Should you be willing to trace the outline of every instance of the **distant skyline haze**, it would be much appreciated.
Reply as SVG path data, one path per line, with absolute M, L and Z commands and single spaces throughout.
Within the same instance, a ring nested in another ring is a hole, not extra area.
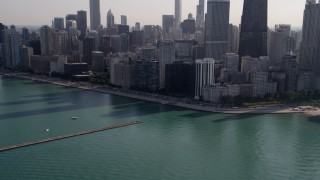
M 37 26 L 46 25 L 50 25 L 54 17 L 64 17 L 68 14 L 75 14 L 79 10 L 83 10 L 87 11 L 88 27 L 90 24 L 89 0 L 56 0 L 52 1 L 44 0 L 30 0 L 26 1 L 16 0 L 2 0 L 0 8 L 0 21 L 8 26 L 12 24 L 17 25 L 33 25 Z M 162 15 L 174 15 L 175 11 L 175 0 L 138 0 L 134 1 L 122 0 L 100 0 L 101 22 L 104 27 L 106 26 L 106 16 L 109 9 L 111 9 L 115 17 L 115 23 L 120 24 L 120 15 L 127 15 L 128 19 L 128 25 L 134 26 L 135 22 L 139 22 L 143 25 L 162 25 Z M 305 5 L 305 0 L 269 0 L 269 7 L 268 26 L 272 27 L 276 24 L 290 24 L 294 27 L 302 27 L 303 13 Z M 230 19 L 230 23 L 237 25 L 241 24 L 240 23 L 243 7 L 243 0 L 231 0 Z M 196 15 L 196 6 L 200 0 L 182 0 L 182 20 L 187 19 L 188 14 L 192 13 L 195 18 Z M 207 5 L 207 0 L 204 4 Z

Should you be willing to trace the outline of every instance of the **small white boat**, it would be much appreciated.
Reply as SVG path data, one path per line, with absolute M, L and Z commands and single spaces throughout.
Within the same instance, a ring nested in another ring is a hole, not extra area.
M 51 129 L 46 129 L 46 132 L 49 132 L 50 130 Z
M 70 119 L 74 120 L 78 120 L 78 118 L 77 117 L 73 117 Z

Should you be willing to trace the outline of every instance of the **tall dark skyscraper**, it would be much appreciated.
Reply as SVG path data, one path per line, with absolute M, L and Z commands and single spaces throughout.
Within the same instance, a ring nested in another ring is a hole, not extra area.
M 300 47 L 299 65 L 301 69 L 309 71 L 313 71 L 317 77 L 320 77 L 320 70 L 319 72 L 320 64 L 320 26 L 319 22 L 320 16 L 320 3 L 316 3 L 316 0 L 312 1 L 308 0 L 305 6 L 303 25 L 302 35 L 302 39 Z
M 4 31 L 6 28 L 6 26 L 1 23 L 0 24 L 0 44 L 3 43 L 4 39 L 3 38 Z
M 96 50 L 95 49 L 95 38 L 91 37 L 85 37 L 83 41 L 83 61 L 91 65 L 92 63 L 92 51 Z
M 80 37 L 82 37 L 79 39 L 83 39 L 85 37 L 87 28 L 87 12 L 85 11 L 78 11 L 77 14 L 77 28 L 81 33 Z
M 100 8 L 100 0 L 90 0 L 90 29 L 93 30 L 98 30 L 99 25 L 101 25 L 101 21 Z
M 239 54 L 240 58 L 244 56 L 250 56 L 256 58 L 263 56 L 268 56 L 267 49 L 267 41 L 268 37 L 267 36 L 268 28 L 267 24 L 268 14 L 268 0 L 244 0 L 243 12 L 241 24 L 240 42 L 239 47 Z
M 22 34 L 21 38 L 22 36 L 22 41 L 25 43 L 29 41 L 29 34 L 30 36 L 28 28 L 24 27 L 23 29 L 22 27 Z
M 228 38 L 229 20 L 230 4 L 230 0 L 208 0 L 207 9 L 207 13 L 205 23 L 205 37 L 206 57 L 210 58 L 214 58 L 216 60 L 221 60 L 223 55 L 228 52 Z
M 36 55 L 41 55 L 41 45 L 40 40 L 33 40 L 29 42 L 29 46 L 33 48 L 33 54 Z

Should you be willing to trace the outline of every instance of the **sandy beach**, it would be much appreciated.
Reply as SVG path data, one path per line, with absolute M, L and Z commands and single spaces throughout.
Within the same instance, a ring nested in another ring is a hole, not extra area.
M 0 75 L 26 79 L 36 81 L 53 84 L 61 86 L 76 88 L 114 95 L 142 100 L 157 103 L 195 110 L 215 113 L 236 114 L 280 114 L 299 113 L 303 113 L 310 116 L 320 116 L 320 109 L 294 110 L 293 105 L 289 105 L 283 104 L 260 107 L 238 108 L 240 107 L 226 108 L 218 108 L 199 103 L 198 104 L 181 102 L 184 100 L 165 96 L 162 96 L 150 93 L 145 93 L 133 91 L 125 90 L 121 90 L 116 88 L 112 88 L 107 86 L 94 85 L 89 83 L 74 82 L 42 76 L 36 75 L 17 73 L 0 73 Z

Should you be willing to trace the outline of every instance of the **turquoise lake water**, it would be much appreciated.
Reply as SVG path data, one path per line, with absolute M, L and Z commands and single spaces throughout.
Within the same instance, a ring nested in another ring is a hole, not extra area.
M 262 180 L 303 180 L 320 180 L 320 118 L 316 117 L 311 118 L 301 114 L 273 115 L 232 115 L 208 113 L 158 104 L 132 99 L 71 88 L 62 87 L 38 82 L 0 76 L 0 147 L 38 140 L 98 128 L 140 120 L 142 124 L 62 140 L 0 153 L 0 180 L 32 179 L 44 180 L 48 179 L 57 180 L 99 179 L 116 180 L 207 180 L 211 179 L 224 180 L 249 180 L 253 179 Z M 69 119 L 74 116 L 78 117 L 77 122 Z

